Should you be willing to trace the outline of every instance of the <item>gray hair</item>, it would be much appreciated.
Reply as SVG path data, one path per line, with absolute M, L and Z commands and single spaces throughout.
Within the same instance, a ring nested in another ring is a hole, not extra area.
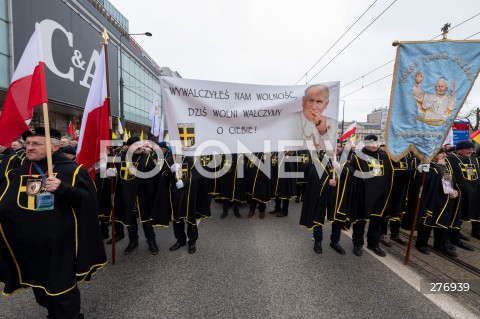
M 328 86 L 327 86 L 320 84 L 315 84 L 313 85 L 312 85 L 306 88 L 304 92 L 304 96 L 306 96 L 308 92 L 309 89 L 314 88 L 318 88 L 323 89 L 325 90 L 327 94 L 327 98 L 329 98 L 329 90 Z

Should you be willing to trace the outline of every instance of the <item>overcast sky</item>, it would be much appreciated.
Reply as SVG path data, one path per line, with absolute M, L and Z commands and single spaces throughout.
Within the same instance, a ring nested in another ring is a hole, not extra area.
M 394 62 L 390 63 L 371 73 L 370 72 L 395 58 L 396 49 L 392 45 L 393 40 L 429 40 L 440 35 L 440 28 L 449 21 L 452 27 L 448 39 L 461 40 L 474 35 L 471 39 L 480 39 L 480 0 L 396 0 L 236 0 L 109 0 L 129 21 L 129 33 L 151 32 L 153 37 L 138 36 L 134 37 L 152 58 L 161 66 L 167 66 L 179 72 L 183 78 L 230 82 L 275 85 L 287 85 L 334 81 L 340 81 L 342 86 L 340 95 L 345 101 L 345 120 L 366 121 L 366 114 L 372 110 L 389 104 Z M 480 86 L 478 79 L 461 113 L 480 105 Z M 369 10 L 312 70 L 315 63 L 370 6 Z M 338 57 L 334 58 L 350 42 L 358 36 Z M 368 85 L 382 78 L 378 83 Z M 357 78 L 361 79 L 346 85 Z M 461 23 L 470 18 L 469 22 Z

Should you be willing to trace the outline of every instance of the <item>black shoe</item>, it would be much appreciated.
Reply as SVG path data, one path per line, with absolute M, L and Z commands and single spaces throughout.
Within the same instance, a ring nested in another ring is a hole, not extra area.
M 242 218 L 241 214 L 238 212 L 234 212 L 234 216 L 238 218 Z
M 193 243 L 189 243 L 188 246 L 189 246 L 188 249 L 189 254 L 194 254 L 196 251 L 196 247 L 194 241 Z
M 430 253 L 429 249 L 427 248 L 429 247 L 419 245 L 415 245 L 416 249 L 422 253 L 426 255 L 429 255 Z
M 223 212 L 221 216 L 221 219 L 223 219 L 227 217 L 228 216 L 228 212 Z
M 468 251 L 474 251 L 475 249 L 469 245 L 468 245 L 462 241 L 461 240 L 457 240 L 459 241 L 452 242 L 452 244 L 458 247 Z
M 470 238 L 467 237 L 459 232 L 458 231 L 457 236 L 460 240 L 469 241 L 470 241 Z
M 332 243 L 331 241 L 330 246 L 331 247 L 338 253 L 342 255 L 345 255 L 346 253 L 346 251 L 342 248 L 338 242 L 336 243 Z
M 314 248 L 315 253 L 320 254 L 322 254 L 322 249 L 321 242 L 316 242 L 315 241 Z
M 388 247 L 392 247 L 392 243 L 386 238 L 386 235 L 385 235 L 381 236 L 381 238 L 380 243 L 385 246 Z
M 480 233 L 473 233 L 472 231 L 471 235 L 472 237 L 480 240 Z
M 149 247 L 149 249 L 152 254 L 153 255 L 157 255 L 159 251 L 159 249 L 155 241 L 154 240 L 152 241 L 147 241 L 147 243 Z
M 381 257 L 385 257 L 386 255 L 386 254 L 378 245 L 376 246 L 367 245 L 367 248 L 371 250 L 377 255 Z
M 179 249 L 181 247 L 186 245 L 186 243 L 182 243 L 177 241 L 174 245 L 169 248 L 170 251 L 174 251 Z
M 268 213 L 273 214 L 278 214 L 282 212 L 275 209 L 271 211 Z
M 276 217 L 284 217 L 288 216 L 288 214 L 281 212 L 279 213 L 278 214 L 277 212 Z
M 406 241 L 403 239 L 398 235 L 394 236 L 389 237 L 392 238 L 390 239 L 402 245 L 407 245 L 407 241 Z
M 130 254 L 136 249 L 137 249 L 138 245 L 138 240 L 133 240 L 135 241 L 130 241 L 127 247 L 124 252 L 125 255 L 129 255 Z
M 456 250 L 456 247 L 453 245 L 452 244 L 450 241 L 448 241 L 445 243 L 446 249 L 454 251 Z
M 454 251 L 450 249 L 444 247 L 442 248 L 435 249 L 451 257 L 458 257 L 458 253 L 457 253 Z
M 115 241 L 116 243 L 121 240 L 125 238 L 124 237 L 126 236 L 122 235 L 115 234 Z M 106 244 L 111 245 L 112 243 L 112 239 L 108 239 L 110 240 L 107 240 Z
M 359 256 L 359 257 L 362 256 L 363 253 L 362 246 L 358 245 L 354 245 L 353 251 L 354 255 Z

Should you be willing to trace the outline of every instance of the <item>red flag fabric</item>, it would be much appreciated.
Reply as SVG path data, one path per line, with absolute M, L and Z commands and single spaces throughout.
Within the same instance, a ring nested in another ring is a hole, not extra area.
M 67 129 L 67 133 L 72 136 L 74 135 L 75 131 L 74 127 L 72 122 L 70 122 L 68 127 Z
M 478 143 L 480 143 L 480 130 L 478 130 L 476 131 L 471 133 L 469 136 L 471 139 Z
M 10 146 L 12 141 L 28 130 L 30 121 L 33 115 L 33 108 L 47 102 L 47 97 L 45 81 L 40 25 L 36 22 L 35 30 L 28 43 L 22 55 L 15 71 L 9 88 L 7 92 L 0 120 L 0 144 L 6 146 Z
M 356 122 L 354 122 L 350 125 L 349 125 L 344 133 L 339 139 L 343 141 L 350 137 L 351 135 L 355 134 L 356 130 Z
M 77 163 L 82 164 L 92 175 L 95 171 L 95 164 L 99 162 L 100 158 L 100 140 L 110 140 L 109 127 L 109 100 L 107 97 L 107 85 L 106 76 L 107 74 L 105 56 L 105 47 L 103 47 L 98 60 L 96 66 L 89 93 L 87 99 L 81 126 L 77 149 L 77 155 L 76 159 Z

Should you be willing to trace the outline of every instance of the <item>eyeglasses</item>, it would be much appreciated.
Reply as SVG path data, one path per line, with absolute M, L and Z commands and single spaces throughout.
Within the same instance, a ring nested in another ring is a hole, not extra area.
M 25 145 L 27 147 L 33 147 L 35 148 L 40 146 L 47 145 L 44 143 L 30 142 L 26 142 Z

